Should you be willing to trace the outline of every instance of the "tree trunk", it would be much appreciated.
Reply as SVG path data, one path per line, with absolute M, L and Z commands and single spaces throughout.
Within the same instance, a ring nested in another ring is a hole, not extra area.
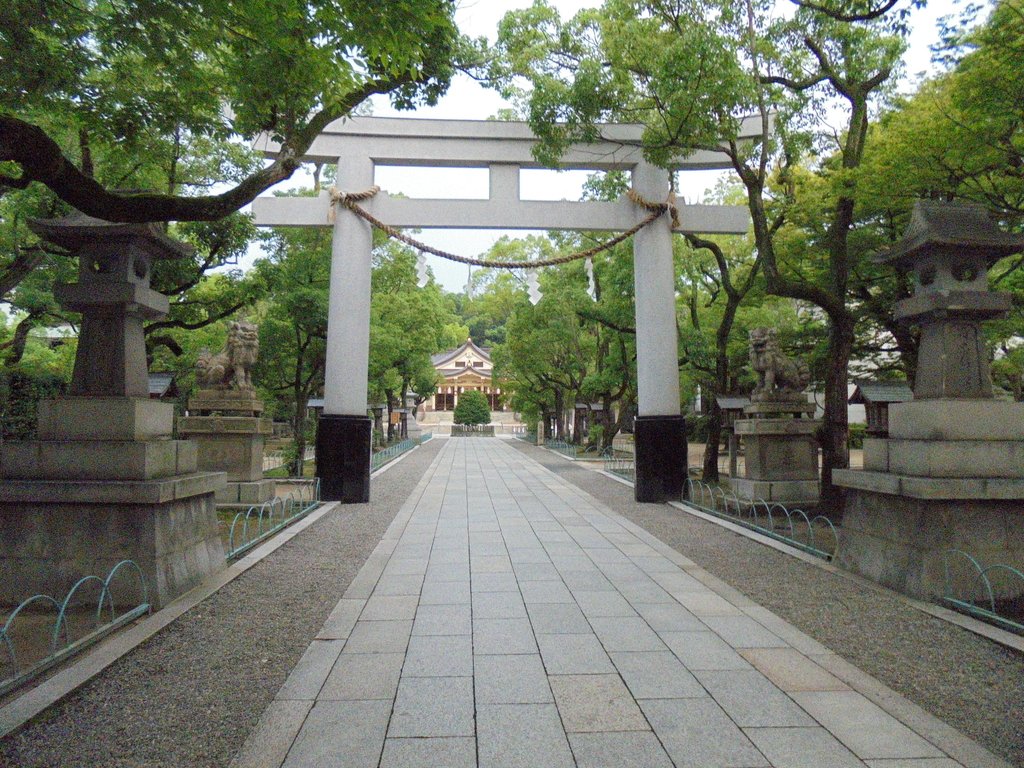
M 822 511 L 841 520 L 843 506 L 843 490 L 832 483 L 831 470 L 849 468 L 848 433 L 848 367 L 854 339 L 854 323 L 852 318 L 847 317 L 840 321 L 833 319 L 830 325 L 828 353 L 828 367 L 825 379 L 824 419 L 819 440 L 822 451 L 821 501 Z
M 587 411 L 579 408 L 574 408 L 573 425 L 573 438 L 572 442 L 576 445 L 581 445 L 586 436 L 584 426 Z
M 295 407 L 292 420 L 293 436 L 296 449 L 296 456 L 289 470 L 290 475 L 294 477 L 302 477 L 304 470 L 304 459 L 306 447 L 306 419 L 305 415 L 308 407 L 308 396 L 302 395 L 296 399 Z
M 705 482 L 718 482 L 720 478 L 718 467 L 720 442 L 722 433 L 722 413 L 716 399 L 712 399 L 708 423 L 708 433 L 703 460 L 702 477 Z
M 387 430 L 385 442 L 389 444 L 395 440 L 395 427 L 392 416 L 394 398 L 392 394 L 388 392 L 385 392 L 387 405 L 387 412 L 388 416 L 387 421 Z
M 603 399 L 603 409 L 600 413 L 599 420 L 602 426 L 602 435 L 600 449 L 602 452 L 612 446 L 614 438 L 617 434 L 619 430 L 618 425 L 612 418 L 611 412 L 613 403 L 612 397 L 606 395 Z

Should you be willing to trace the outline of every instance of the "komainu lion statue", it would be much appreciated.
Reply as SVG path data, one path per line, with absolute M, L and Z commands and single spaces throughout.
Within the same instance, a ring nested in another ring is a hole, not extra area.
M 752 394 L 752 400 L 788 399 L 794 396 L 799 396 L 809 383 L 810 377 L 808 366 L 802 361 L 797 361 L 789 358 L 780 351 L 776 337 L 775 328 L 753 328 L 749 333 L 751 367 L 758 375 L 758 383 Z
M 215 355 L 205 349 L 200 352 L 196 365 L 196 383 L 203 388 L 246 390 L 253 390 L 249 371 L 257 360 L 259 345 L 257 325 L 243 321 L 230 323 L 227 340 L 224 350 Z

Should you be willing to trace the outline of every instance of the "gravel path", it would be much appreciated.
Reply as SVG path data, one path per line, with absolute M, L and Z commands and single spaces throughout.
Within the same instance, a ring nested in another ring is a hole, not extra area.
M 390 469 L 374 486 L 371 504 L 340 506 L 195 608 L 14 735 L 0 741 L 0 766 L 88 768 L 93 766 L 134 768 L 227 766 L 255 724 L 387 528 L 438 451 L 442 441 L 430 441 Z
M 1024 655 L 912 608 L 896 599 L 820 569 L 666 505 L 635 503 L 632 488 L 520 441 L 512 441 L 517 448 L 621 514 L 880 681 L 1017 766 L 1024 766 Z

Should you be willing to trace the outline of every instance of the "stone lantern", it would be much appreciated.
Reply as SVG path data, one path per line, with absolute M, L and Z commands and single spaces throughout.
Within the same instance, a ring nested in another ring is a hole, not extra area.
M 897 303 L 894 314 L 897 321 L 920 325 L 919 361 L 914 390 L 915 399 L 952 398 L 985 399 L 993 396 L 988 353 L 981 329 L 981 321 L 1004 316 L 1011 306 L 1010 294 L 989 292 L 987 281 L 988 262 L 1024 249 L 1024 238 L 999 232 L 980 205 L 921 201 L 916 204 L 905 239 L 879 261 L 913 274 L 914 295 Z
M 833 470 L 833 481 L 848 490 L 838 558 L 841 565 L 911 595 L 929 597 L 941 594 L 945 586 L 944 558 L 951 549 L 963 550 L 981 562 L 1024 566 L 1024 404 L 993 399 L 988 351 L 982 335 L 981 321 L 1004 315 L 1011 306 L 1008 294 L 988 291 L 987 269 L 996 259 L 1024 250 L 1024 237 L 999 232 L 980 205 L 918 201 L 905 236 L 881 261 L 914 274 L 914 295 L 895 304 L 895 318 L 919 326 L 921 337 L 913 400 L 888 406 L 888 439 L 868 438 L 864 440 L 864 470 Z M 967 595 L 981 587 L 973 574 L 967 583 L 953 586 Z
M 223 473 L 197 472 L 197 447 L 190 441 L 172 439 L 173 404 L 149 400 L 143 321 L 166 315 L 169 299 L 150 288 L 151 267 L 155 259 L 187 257 L 192 252 L 187 245 L 170 239 L 154 224 L 115 224 L 78 214 L 63 219 L 30 221 L 30 227 L 43 238 L 72 252 L 79 260 L 78 283 L 56 286 L 54 295 L 63 308 L 83 315 L 69 396 L 39 402 L 37 440 L 6 442 L 0 448 L 0 529 L 0 600 L 18 600 L 34 592 L 61 594 L 82 576 L 102 574 L 123 558 L 134 560 L 147 577 L 151 602 L 160 605 L 196 585 L 201 579 L 226 565 L 213 503 L 214 492 L 226 482 Z

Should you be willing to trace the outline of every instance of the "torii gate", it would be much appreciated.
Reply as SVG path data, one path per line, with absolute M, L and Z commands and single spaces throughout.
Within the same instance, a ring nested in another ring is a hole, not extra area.
M 519 200 L 519 169 L 542 167 L 531 153 L 538 140 L 525 123 L 498 121 L 462 121 L 359 117 L 331 123 L 313 143 L 303 160 L 337 164 L 336 186 L 343 192 L 356 193 L 372 187 L 376 165 L 489 168 L 490 195 L 488 200 L 433 200 L 394 198 L 382 192 L 361 205 L 376 218 L 394 227 L 622 231 L 632 228 L 649 213 L 626 198 L 616 202 L 559 202 Z M 367 410 L 372 231 L 368 223 L 340 205 L 334 213 L 328 192 L 316 198 L 259 197 L 252 206 L 258 226 L 330 226 L 333 219 L 324 412 L 318 427 L 316 465 L 323 498 L 348 503 L 368 502 L 372 425 Z M 672 225 L 667 215 L 634 234 L 634 264 L 638 390 L 638 415 L 635 427 L 636 501 L 657 502 L 679 497 L 687 474 L 687 446 L 684 419 L 680 412 Z M 573 144 L 561 158 L 561 169 L 631 171 L 634 192 L 652 202 L 666 201 L 670 190 L 670 172 L 644 161 L 641 149 L 641 125 L 602 125 L 598 142 Z M 748 220 L 745 208 L 730 206 L 681 205 L 676 232 L 745 234 Z M 704 170 L 728 168 L 720 153 L 701 151 L 675 162 L 674 169 Z M 760 135 L 760 123 L 748 119 L 741 134 L 744 139 Z

